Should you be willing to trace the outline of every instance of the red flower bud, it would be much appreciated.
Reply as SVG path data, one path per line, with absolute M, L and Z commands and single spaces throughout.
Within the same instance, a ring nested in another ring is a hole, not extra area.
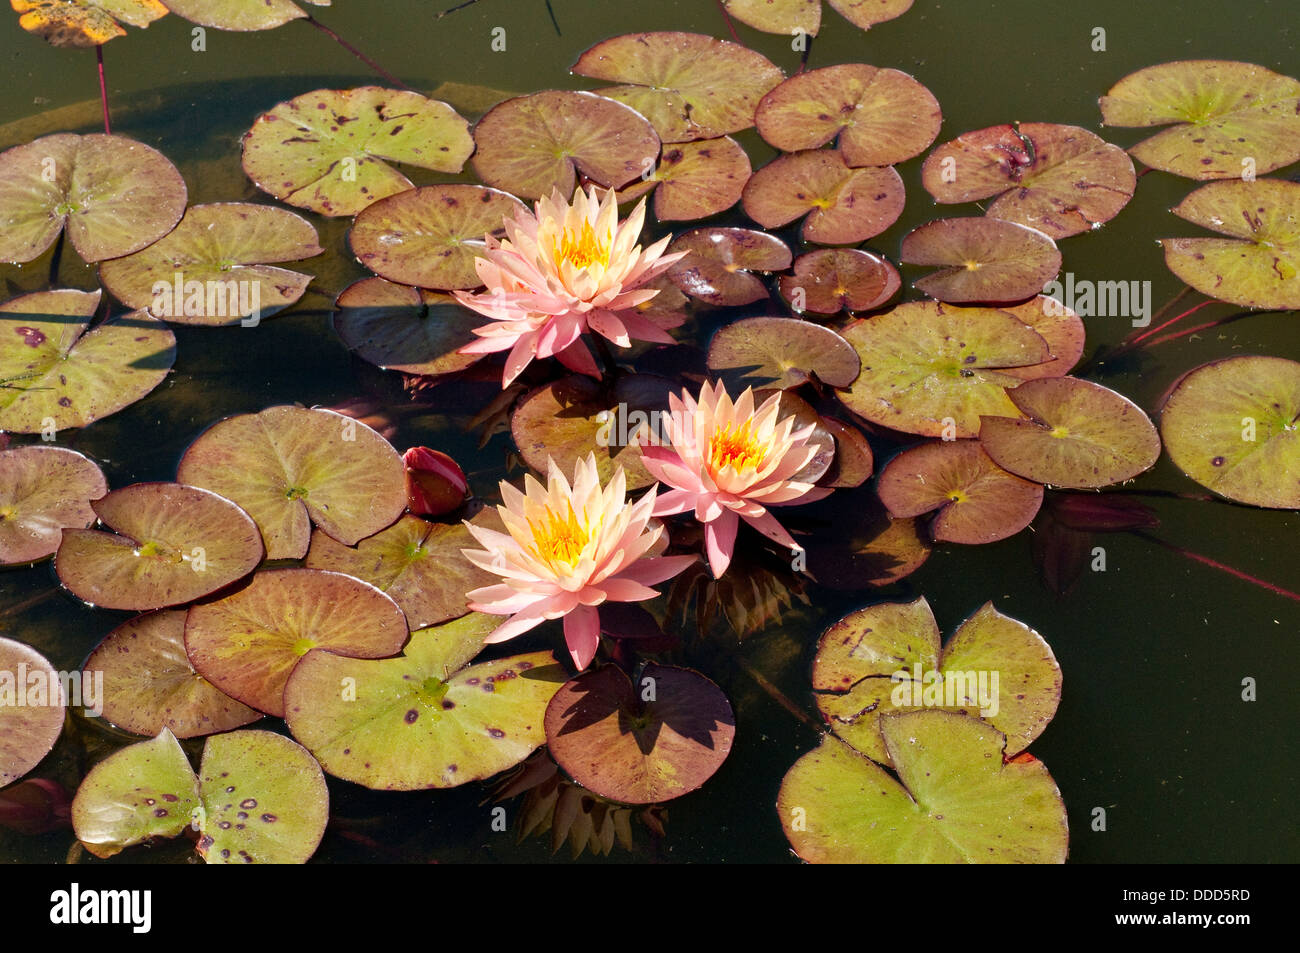
M 406 471 L 408 507 L 412 513 L 421 516 L 439 516 L 450 512 L 460 507 L 468 494 L 468 484 L 464 473 L 452 458 L 445 454 L 425 447 L 415 447 L 406 451 L 403 457 Z

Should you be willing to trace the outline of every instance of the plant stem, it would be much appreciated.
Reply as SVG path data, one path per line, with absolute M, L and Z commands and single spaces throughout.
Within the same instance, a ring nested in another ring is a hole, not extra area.
M 561 30 L 552 6 L 551 0 L 545 0 L 546 9 L 549 15 L 557 36 L 562 36 Z
M 103 44 L 96 46 L 96 54 L 98 78 L 100 90 L 105 134 L 111 136 L 110 116 L 103 58 Z
M 727 10 L 723 0 L 716 0 L 717 5 L 726 23 L 729 32 L 736 43 L 741 42 L 732 20 Z
M 464 0 L 464 1 L 440 12 L 434 17 L 439 20 L 449 14 L 472 5 L 478 2 L 478 0 Z
M 406 84 L 340 36 L 330 28 L 322 23 L 309 13 L 304 20 L 327 35 L 380 76 L 396 87 L 409 91 L 419 92 L 412 87 Z
M 743 671 L 770 697 L 779 705 L 807 726 L 819 734 L 826 734 L 826 727 L 797 705 L 775 685 L 739 654 L 733 658 Z
M 1207 306 L 1215 303 L 1214 299 L 1209 299 L 1183 312 L 1153 328 L 1150 329 L 1132 339 L 1132 345 L 1136 345 L 1147 338 L 1156 333 Z
M 1250 575 L 1232 567 L 1159 538 L 1143 531 L 1134 531 L 1135 535 L 1154 543 L 1190 559 L 1212 567 L 1272 592 L 1277 595 L 1300 602 L 1300 595 L 1282 587 Z

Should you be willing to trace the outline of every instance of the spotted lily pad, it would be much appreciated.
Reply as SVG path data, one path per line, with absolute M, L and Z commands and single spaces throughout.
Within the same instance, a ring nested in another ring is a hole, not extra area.
M 415 632 L 401 657 L 379 661 L 359 661 L 321 650 L 310 652 L 293 673 L 285 692 L 288 727 L 308 747 L 331 775 L 376 789 L 405 790 L 453 787 L 492 776 L 523 761 L 546 740 L 543 723 L 546 705 L 565 679 L 564 673 L 550 652 L 533 652 L 466 666 L 482 649 L 485 637 L 501 623 L 498 618 L 474 612 L 447 624 Z
M 903 238 L 900 257 L 906 264 L 947 266 L 914 282 L 917 289 L 942 301 L 955 303 L 974 302 L 1007 303 L 1021 301 L 1037 294 L 1060 270 L 1062 258 L 1053 240 L 1038 229 L 995 218 L 958 218 L 932 221 L 915 229 Z
M 706 218 L 729 209 L 740 200 L 743 187 L 753 171 L 748 155 L 741 146 L 727 136 L 720 138 L 668 145 L 654 171 L 643 173 L 643 181 L 635 182 L 619 194 L 620 203 L 631 201 L 655 189 L 654 207 L 655 217 L 660 221 L 680 221 Z
M 1004 763 L 1005 736 L 979 719 L 947 711 L 920 711 L 886 716 L 881 720 L 884 739 L 898 779 L 830 735 L 792 767 L 783 780 L 777 805 L 788 839 L 801 859 L 816 863 L 1063 863 L 1068 845 L 1067 815 L 1058 789 L 1043 763 L 1026 754 Z
M 1172 210 L 1176 215 L 1230 238 L 1173 238 L 1161 240 L 1167 265 L 1182 280 L 1208 296 L 1247 307 L 1286 310 L 1300 309 L 1300 183 L 1281 180 L 1260 180 L 1210 183 L 1196 190 Z
M 855 349 L 837 333 L 829 328 L 796 319 L 776 317 L 757 317 L 735 322 L 720 329 L 709 343 L 708 362 L 710 369 L 736 378 L 738 386 L 775 386 L 782 389 L 799 386 L 814 377 L 831 387 L 847 388 L 859 374 L 861 362 Z
M 20 14 L 19 24 L 22 29 L 41 37 L 55 47 L 95 47 L 126 34 L 121 24 L 144 28 L 168 13 L 168 7 L 159 0 L 11 0 L 12 9 Z
M 396 162 L 447 173 L 458 173 L 474 148 L 466 121 L 447 105 L 415 93 L 370 86 L 346 90 L 315 90 L 280 104 L 258 118 L 243 139 L 243 167 L 252 182 L 279 200 L 329 216 L 354 215 L 376 200 L 412 188 L 412 182 L 387 163 Z
M 1109 126 L 1144 127 L 1176 124 L 1131 148 L 1129 152 L 1148 166 L 1198 180 L 1236 178 L 1248 170 L 1260 175 L 1300 160 L 1300 81 L 1253 64 L 1219 60 L 1187 60 L 1147 67 L 1123 78 L 1099 101 L 1104 123 Z
M 566 198 L 574 192 L 578 173 L 603 186 L 617 189 L 652 168 L 660 151 L 660 139 L 644 116 L 623 103 L 587 92 L 549 90 L 501 102 L 480 119 L 472 132 L 477 148 L 472 164 L 484 183 L 526 198 L 548 197 L 555 188 Z
M 894 223 L 902 212 L 905 195 L 902 180 L 893 168 L 850 168 L 836 151 L 812 150 L 781 156 L 755 173 L 745 187 L 742 200 L 746 215 L 767 228 L 780 227 L 806 215 L 801 234 L 805 241 L 823 244 L 855 244 L 878 234 Z
M 767 286 L 752 272 L 771 272 L 790 267 L 791 251 L 780 239 L 767 233 L 748 229 L 716 227 L 692 229 L 677 236 L 669 246 L 668 252 L 688 251 L 688 255 L 671 268 L 668 275 L 681 290 L 693 297 L 712 305 L 733 306 L 748 304 L 768 297 Z
M 0 260 L 20 263 L 34 260 L 50 247 L 66 226 L 68 239 L 84 261 L 91 263 L 136 252 L 169 232 L 178 223 L 186 206 L 187 190 L 179 171 L 159 152 L 143 144 L 121 136 L 56 134 L 0 152 L 0 220 L 6 224 L 0 235 Z
M 85 529 L 97 519 L 89 503 L 107 493 L 107 485 L 99 466 L 77 452 L 60 447 L 33 445 L 0 451 L 0 564 L 6 565 L 30 562 L 52 555 L 58 548 L 64 528 Z
M 164 610 L 134 617 L 113 630 L 89 656 L 84 666 L 83 680 L 96 672 L 103 674 L 105 693 L 102 703 L 102 718 L 129 732 L 153 737 L 165 727 L 180 739 L 201 736 L 237 729 L 261 718 L 261 713 L 231 698 L 198 674 L 187 656 L 184 643 L 186 610 Z
M 1023 380 L 1064 376 L 1077 364 L 1084 350 L 1086 335 L 1084 323 L 1075 311 L 1053 298 L 1041 295 L 1017 306 L 1003 306 L 1000 310 L 1012 315 L 1043 337 L 1049 348 L 1051 359 L 1036 365 L 1003 368 L 1004 373 Z
M 1300 510 L 1300 363 L 1276 357 L 1244 356 L 1213 362 L 1189 372 L 1172 391 L 1162 411 L 1161 430 L 1171 460 L 1193 480 L 1221 495 L 1250 505 Z
M 481 355 L 459 353 L 459 348 L 477 339 L 471 330 L 482 325 L 483 317 L 460 305 L 450 296 L 393 283 L 381 278 L 361 279 L 349 287 L 337 299 L 333 326 L 345 345 L 365 360 L 380 367 L 410 374 L 433 376 L 452 373 L 471 366 Z
M 283 569 L 259 572 L 249 585 L 222 599 L 191 607 L 185 625 L 185 648 L 194 668 L 215 686 L 250 707 L 282 718 L 284 713 L 283 690 L 291 671 L 307 653 L 318 646 L 355 658 L 379 658 L 396 654 L 409 637 L 405 618 L 394 600 L 367 582 L 339 573 L 308 569 Z
M 838 139 L 838 149 L 847 166 L 891 166 L 924 152 L 937 135 L 943 118 L 939 103 L 928 89 L 904 72 L 861 64 L 842 64 L 800 73 L 782 82 L 762 99 L 755 115 L 757 130 L 768 143 L 786 152 L 815 149 Z
M 349 546 L 393 523 L 406 507 L 404 471 L 400 456 L 380 435 L 353 418 L 322 409 L 278 405 L 258 413 L 231 417 L 210 427 L 189 447 L 178 466 L 178 480 L 210 489 L 241 505 L 256 521 L 265 543 L 268 559 L 299 558 L 309 549 L 311 523 Z
M 526 209 L 521 202 L 505 192 L 472 185 L 455 184 L 430 186 L 410 190 L 381 199 L 358 214 L 349 235 L 349 244 L 361 263 L 390 281 L 431 289 L 468 289 L 483 285 L 475 270 L 475 259 L 485 248 L 484 236 L 490 233 L 501 237 L 504 233 L 502 220 Z
M 597 90 L 602 95 L 627 104 L 648 118 L 664 143 L 716 138 L 751 127 L 758 100 L 784 77 L 780 69 L 762 55 L 737 44 L 698 34 L 678 32 L 624 34 L 601 42 L 587 50 L 571 69 L 576 74 L 621 85 Z
M 1036 228 L 1055 240 L 1085 232 L 1110 220 L 1130 201 L 1137 183 L 1132 162 L 1124 150 L 1077 126 L 1041 123 L 994 126 L 966 133 L 932 151 L 922 168 L 922 184 L 937 202 L 946 204 L 970 202 L 998 196 L 984 214 Z
M 289 0 L 163 0 L 166 6 L 179 16 L 192 22 L 219 29 L 231 31 L 257 31 L 275 28 L 293 20 L 309 16 L 302 8 Z M 330 6 L 330 0 L 303 0 L 319 6 Z
M 24 643 L 0 637 L 0 789 L 31 771 L 54 746 L 63 728 L 66 702 L 58 675 L 43 655 Z
M 971 544 L 994 542 L 1019 533 L 1032 521 L 1043 501 L 1043 487 L 1001 469 L 983 450 L 977 440 L 931 442 L 906 450 L 891 461 L 880 474 L 877 489 L 881 499 L 895 517 L 911 517 L 937 510 L 929 528 L 935 540 Z
M 724 0 L 724 6 L 729 14 L 744 23 L 763 32 L 794 35 L 802 32 L 814 37 L 819 32 L 821 21 L 821 0 Z M 851 23 L 864 30 L 902 15 L 911 7 L 913 0 L 827 0 L 831 7 Z
M 551 700 L 546 711 L 546 737 L 552 757 L 578 784 L 605 797 L 627 804 L 659 803 L 698 790 L 719 768 L 730 752 L 736 724 L 728 699 L 713 682 L 691 669 L 650 663 L 640 671 L 637 685 L 616 665 L 607 665 L 569 680 Z
M 1153 466 L 1160 453 L 1160 437 L 1147 415 L 1128 398 L 1098 384 L 1071 377 L 1030 380 L 1007 394 L 1024 416 L 983 416 L 979 436 L 985 450 L 999 466 L 1034 482 L 1073 488 L 1097 488 L 1130 479 Z
M 797 311 L 808 311 L 820 314 L 834 314 L 844 311 L 868 311 L 880 307 L 896 294 L 901 286 L 901 278 L 892 264 L 882 257 L 862 249 L 817 249 L 801 255 L 795 261 L 792 275 L 782 276 L 779 281 L 781 295 Z

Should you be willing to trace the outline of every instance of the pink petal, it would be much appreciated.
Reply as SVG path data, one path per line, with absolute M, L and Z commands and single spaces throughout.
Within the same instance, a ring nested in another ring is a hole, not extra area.
M 728 567 L 733 554 L 738 526 L 738 518 L 735 513 L 725 509 L 718 518 L 706 524 L 705 529 L 706 552 L 714 578 L 720 578 Z
M 744 520 L 769 538 L 789 549 L 800 548 L 790 535 L 770 513 L 765 512 L 761 515 L 756 516 L 750 515 L 743 515 Z
M 617 574 L 616 579 L 628 579 L 648 586 L 657 584 L 678 574 L 697 561 L 697 557 L 693 555 L 683 556 L 644 557 Z M 613 580 L 605 580 L 606 585 Z
M 604 592 L 607 599 L 617 602 L 637 602 L 653 598 L 659 595 L 657 591 L 635 580 L 622 576 L 608 578 L 600 583 L 600 587 Z
M 671 490 L 657 496 L 652 515 L 657 516 L 671 515 L 683 512 L 687 509 L 695 506 L 697 494 L 686 490 Z
M 565 616 L 564 623 L 564 630 L 566 642 L 575 665 L 580 671 L 585 669 L 595 656 L 598 647 L 600 631 L 598 609 L 587 606 L 579 606 Z
M 554 355 L 563 365 L 571 370 L 599 379 L 602 375 L 599 368 L 586 345 L 581 340 L 577 340 L 573 344 Z
M 536 345 L 536 332 L 522 335 L 514 345 L 507 359 L 502 384 L 503 388 L 507 387 L 526 367 L 534 357 Z
M 594 331 L 621 347 L 629 347 L 632 342 L 622 321 L 611 311 L 604 309 L 598 309 L 591 311 L 587 317 L 588 326 Z

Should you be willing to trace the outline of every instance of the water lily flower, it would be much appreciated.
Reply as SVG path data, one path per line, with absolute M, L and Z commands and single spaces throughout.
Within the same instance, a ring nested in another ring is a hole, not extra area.
M 414 447 L 407 450 L 403 456 L 409 511 L 418 516 L 440 516 L 461 507 L 469 491 L 467 480 L 461 467 L 447 454 L 425 447 Z
M 570 205 L 557 191 L 535 203 L 535 214 L 521 211 L 504 221 L 506 239 L 486 238 L 486 256 L 476 258 L 476 271 L 486 288 L 483 293 L 454 292 L 459 302 L 494 321 L 473 330 L 480 339 L 461 348 L 461 353 L 489 353 L 509 349 L 502 387 L 508 386 L 534 358 L 556 357 L 569 368 L 598 378 L 599 370 L 581 335 L 588 329 L 625 348 L 633 338 L 662 343 L 674 343 L 665 330 L 685 320 L 659 317 L 654 320 L 633 310 L 658 295 L 658 289 L 644 287 L 688 253 L 663 254 L 670 238 L 666 237 L 644 249 L 637 243 L 646 216 L 644 198 L 624 222 L 619 223 L 615 191 L 609 189 L 600 200 L 594 187 L 587 194 L 578 189 Z
M 722 384 L 704 384 L 697 402 L 686 392 L 670 396 L 670 414 L 661 422 L 666 444 L 653 443 L 653 434 L 641 440 L 642 461 L 652 476 L 673 489 L 658 496 L 653 512 L 655 516 L 677 514 L 693 508 L 696 519 L 705 525 L 705 550 L 715 578 L 720 577 L 730 565 L 740 518 L 787 549 L 802 549 L 766 508 L 771 505 L 812 502 L 829 494 L 830 490 L 792 479 L 818 452 L 817 446 L 808 442 L 815 428 L 812 424 L 795 431 L 792 415 L 778 420 L 779 394 L 774 395 L 755 410 L 753 388 L 747 389 L 734 404 Z
M 576 465 L 572 485 L 553 461 L 548 461 L 548 486 L 528 475 L 523 492 L 503 481 L 500 485 L 503 503 L 497 508 L 507 534 L 469 523 L 464 524 L 486 550 L 463 550 L 465 557 L 480 568 L 504 577 L 501 583 L 469 591 L 469 609 L 511 617 L 488 636 L 486 642 L 501 642 L 528 631 L 545 620 L 563 617 L 566 642 L 576 666 L 584 670 L 595 655 L 601 631 L 597 607 L 606 601 L 637 602 L 660 594 L 650 587 L 683 571 L 696 556 L 654 556 L 665 527 L 650 519 L 656 503 L 656 487 L 632 504 L 626 503 L 626 476 L 619 465 L 606 487 L 601 486 L 593 453 Z

